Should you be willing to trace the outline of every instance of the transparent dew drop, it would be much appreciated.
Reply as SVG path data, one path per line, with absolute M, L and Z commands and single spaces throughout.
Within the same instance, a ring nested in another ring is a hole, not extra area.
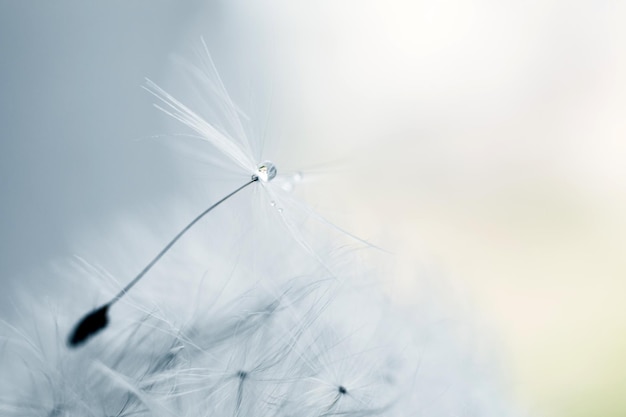
M 262 182 L 268 182 L 275 178 L 277 174 L 277 169 L 275 165 L 270 161 L 265 161 L 257 165 L 257 168 L 255 174 Z
M 282 213 L 283 211 L 283 209 L 281 208 L 279 208 L 277 209 L 279 213 Z
M 274 207 L 276 206 L 276 202 L 275 201 L 271 201 L 270 204 L 273 208 Z

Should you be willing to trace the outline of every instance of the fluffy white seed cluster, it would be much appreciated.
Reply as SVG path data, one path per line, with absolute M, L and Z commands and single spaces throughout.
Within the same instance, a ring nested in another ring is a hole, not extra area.
M 376 283 L 385 278 L 364 265 L 359 254 L 364 248 L 361 242 L 342 233 L 295 201 L 271 180 L 278 174 L 273 163 L 259 161 L 246 143 L 243 125 L 207 54 L 199 81 L 208 92 L 220 98 L 224 122 L 219 129 L 153 84 L 148 87 L 162 100 L 168 113 L 185 123 L 213 147 L 215 153 L 262 180 L 227 202 L 228 210 L 216 210 L 155 267 L 148 278 L 112 308 L 109 326 L 78 349 L 69 349 L 64 342 L 76 319 L 117 292 L 126 283 L 87 262 L 59 269 L 55 279 L 56 288 L 46 304 L 32 292 L 18 303 L 18 314 L 2 322 L 0 415 L 12 416 L 134 416 L 239 416 L 254 417 L 373 416 L 512 416 L 511 408 L 489 376 L 490 368 L 473 355 L 470 345 L 429 301 L 416 307 L 417 320 L 409 320 L 393 310 Z M 138 242 L 155 240 L 153 235 L 134 232 Z M 113 226 L 112 235 L 122 230 Z
M 184 300 L 178 300 L 186 291 L 175 286 L 182 282 L 169 282 L 172 299 L 146 290 L 121 305 L 112 314 L 110 327 L 76 350 L 67 349 L 65 337 L 81 309 L 67 312 L 42 306 L 35 310 L 38 317 L 24 317 L 2 327 L 7 336 L 2 353 L 2 416 L 325 416 L 336 415 L 359 416 L 373 415 L 392 416 L 501 416 L 514 415 L 487 375 L 489 368 L 481 368 L 455 330 L 424 308 L 424 319 L 413 322 L 395 314 L 361 266 L 337 262 L 328 266 L 337 272 L 336 276 L 305 262 L 310 273 L 275 275 L 267 264 L 255 270 L 241 264 L 230 278 L 216 277 L 214 282 L 182 279 L 188 293 Z M 181 275 L 167 266 L 156 279 Z M 305 252 L 292 251 L 296 261 L 305 260 Z M 211 271 L 228 270 L 228 264 Z

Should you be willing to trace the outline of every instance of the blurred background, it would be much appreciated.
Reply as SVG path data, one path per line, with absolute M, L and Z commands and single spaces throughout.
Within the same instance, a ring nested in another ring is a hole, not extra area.
M 617 1 L 550 0 L 521 2 L 480 0 L 408 1 L 198 1 L 20 2 L 5 0 L 0 2 L 0 269 L 4 288 L 0 301 L 9 304 L 12 290 L 28 279 L 30 270 L 75 253 L 76 236 L 121 211 L 138 214 L 144 206 L 184 197 L 185 172 L 166 146 L 149 138 L 176 131 L 152 105 L 155 99 L 140 88 L 146 76 L 158 82 L 175 78 L 170 58 L 204 36 L 218 68 L 237 102 L 271 109 L 259 124 L 271 123 L 278 165 L 313 173 L 305 196 L 317 209 L 342 227 L 394 252 L 401 271 L 393 289 L 399 303 L 410 303 L 417 276 L 426 264 L 469 294 L 474 309 L 494 331 L 512 391 L 532 416 L 623 416 L 626 412 L 626 278 L 625 236 L 626 184 L 626 3 Z

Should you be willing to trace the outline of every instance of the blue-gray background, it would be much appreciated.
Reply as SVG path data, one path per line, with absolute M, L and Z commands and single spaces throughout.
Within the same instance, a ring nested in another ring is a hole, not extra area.
M 149 99 L 139 88 L 145 76 L 154 72 L 165 58 L 164 53 L 177 45 L 178 27 L 193 13 L 193 8 L 183 8 L 168 2 L 124 2 L 72 2 L 33 2 L 3 1 L 0 13 L 0 161 L 1 229 L 0 252 L 1 276 L 5 279 L 53 257 L 67 255 L 67 227 L 77 223 L 94 221 L 113 208 L 150 196 L 169 176 L 154 177 L 156 170 L 137 164 L 137 152 L 144 152 L 133 140 L 154 132 L 147 131 L 148 121 L 153 118 Z M 143 160 L 145 164 L 159 164 L 159 153 Z

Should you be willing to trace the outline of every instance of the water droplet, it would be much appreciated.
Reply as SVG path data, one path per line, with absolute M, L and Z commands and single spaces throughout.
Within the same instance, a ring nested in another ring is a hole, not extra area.
M 273 208 L 274 207 L 276 206 L 276 202 L 275 201 L 271 201 L 270 204 Z
M 278 208 L 278 212 L 281 213 L 283 212 L 283 209 L 282 208 Z
M 264 161 L 258 165 L 255 174 L 260 180 L 264 182 L 268 182 L 275 178 L 277 174 L 277 169 L 275 165 L 270 161 Z
M 302 181 L 303 177 L 303 175 L 300 171 L 296 172 L 292 175 L 292 181 L 294 182 L 298 182 Z

